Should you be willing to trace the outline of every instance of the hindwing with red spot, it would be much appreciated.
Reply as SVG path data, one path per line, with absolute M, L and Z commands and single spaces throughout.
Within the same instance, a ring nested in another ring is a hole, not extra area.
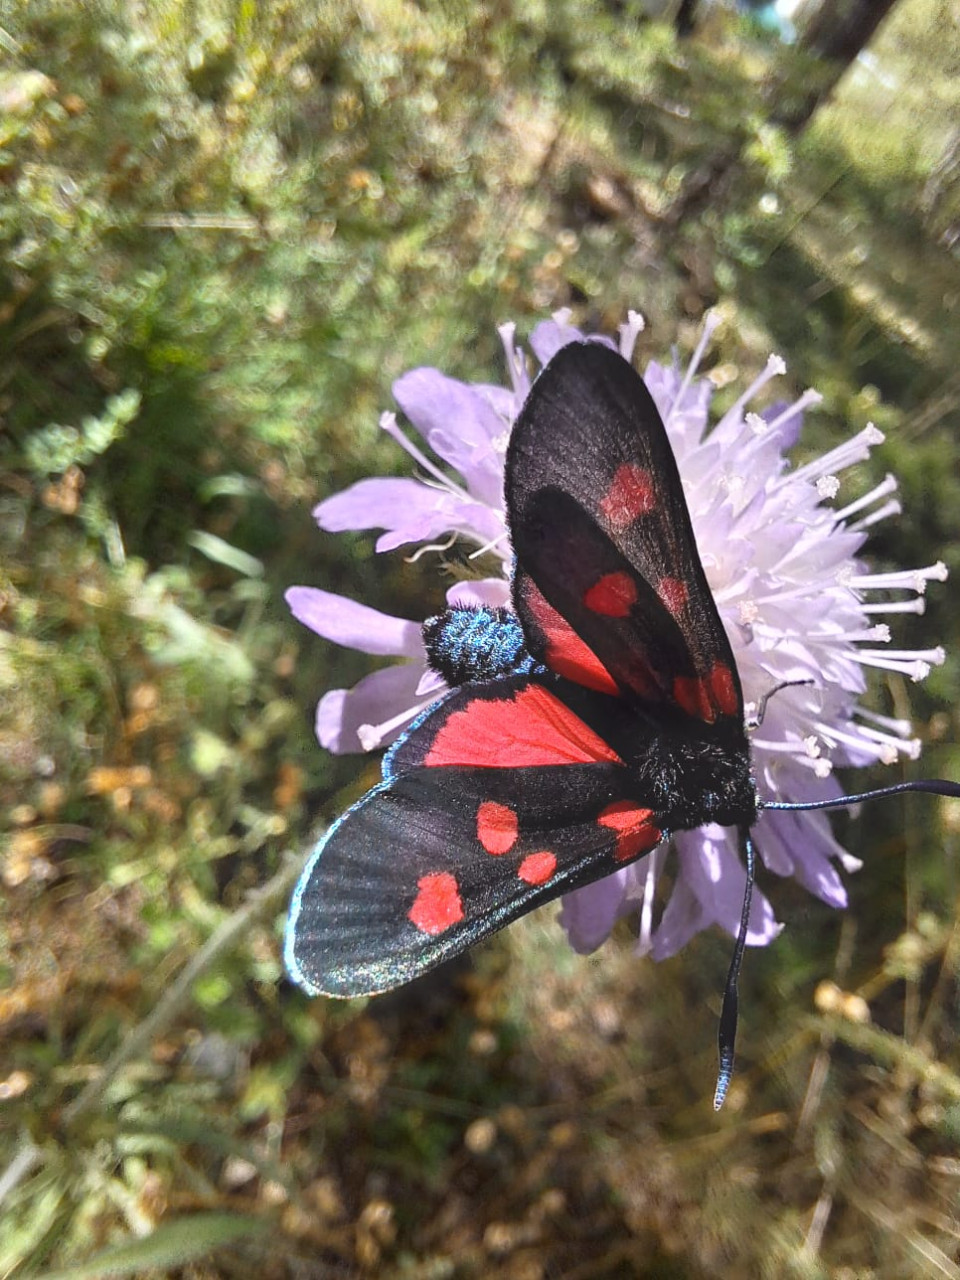
M 295 979 L 309 991 L 334 995 L 370 994 L 400 984 L 470 946 L 537 905 L 618 869 L 652 849 L 663 837 L 649 800 L 636 793 L 645 787 L 617 754 L 576 712 L 577 688 L 561 685 L 552 678 L 512 677 L 458 689 L 434 706 L 386 757 L 383 781 L 331 828 L 305 871 L 295 897 L 287 939 L 287 964 Z M 499 750 L 491 757 L 491 724 L 500 723 Z
M 537 906 L 614 871 L 652 849 L 662 838 L 648 805 L 626 796 L 610 801 L 626 784 L 626 772 L 620 765 L 594 764 L 487 770 L 461 767 L 421 767 L 390 779 L 373 790 L 332 827 L 305 871 L 293 903 L 285 960 L 293 977 L 308 991 L 338 996 L 372 994 L 397 986 L 462 951 Z M 511 824 L 517 835 L 505 848 Z
M 551 669 L 585 687 L 624 698 L 652 712 L 714 722 L 726 716 L 742 721 L 742 694 L 732 651 L 701 564 L 677 468 L 661 418 L 642 380 L 622 358 L 597 343 L 573 343 L 561 349 L 534 385 L 512 432 L 507 460 L 506 495 L 517 566 L 514 577 L 514 602 L 532 653 Z

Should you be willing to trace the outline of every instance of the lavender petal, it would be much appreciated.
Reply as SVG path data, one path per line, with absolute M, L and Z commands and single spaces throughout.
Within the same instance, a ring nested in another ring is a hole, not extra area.
M 365 677 L 349 690 L 339 689 L 329 691 L 319 702 L 316 715 L 316 734 L 322 746 L 336 754 L 363 752 L 368 749 L 357 734 L 361 726 L 385 724 L 409 711 L 409 716 L 383 735 L 379 745 L 386 746 L 397 738 L 422 705 L 416 697 L 416 690 L 425 670 L 422 661 L 389 666 L 376 671 Z
M 412 657 L 422 656 L 423 650 L 420 624 L 388 615 L 342 596 L 311 587 L 296 586 L 288 589 L 284 596 L 296 619 L 327 640 L 368 654 Z
M 435 453 L 463 476 L 472 496 L 483 503 L 495 506 L 502 505 L 503 452 L 495 446 L 505 432 L 505 424 L 488 399 L 474 387 L 446 376 L 433 368 L 417 368 L 397 379 L 393 385 L 393 393 L 408 419 L 417 429 Z
M 698 932 L 716 923 L 734 937 L 738 932 L 746 877 L 744 868 L 730 841 L 735 838 L 723 828 L 711 825 L 696 830 L 679 833 L 673 838 L 680 865 L 680 876 L 653 936 L 652 955 L 659 960 L 675 954 Z M 752 946 L 766 945 L 781 931 L 767 898 L 754 887 L 747 941 Z
M 627 869 L 623 869 L 563 896 L 559 922 L 566 932 L 571 947 L 580 954 L 586 954 L 595 950 L 606 940 L 622 911 L 629 877 Z

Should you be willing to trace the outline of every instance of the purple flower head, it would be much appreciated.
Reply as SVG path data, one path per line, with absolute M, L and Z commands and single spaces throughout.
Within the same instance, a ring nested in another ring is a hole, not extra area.
M 677 460 L 703 565 L 738 664 L 749 716 L 766 693 L 784 681 L 811 681 L 779 691 L 750 741 L 760 798 L 804 801 L 842 796 L 833 769 L 892 762 L 920 753 L 908 722 L 879 715 L 859 705 L 870 666 L 922 680 L 944 652 L 891 649 L 889 628 L 876 615 L 923 612 L 925 583 L 946 578 L 945 566 L 873 574 L 857 556 L 873 524 L 898 513 L 893 476 L 853 501 L 839 502 L 845 470 L 867 458 L 883 435 L 872 425 L 817 460 L 792 470 L 784 454 L 797 441 L 805 410 L 820 400 L 814 391 L 758 414 L 747 408 L 760 389 L 785 370 L 777 356 L 712 427 L 708 417 L 713 385 L 696 373 L 717 320 L 709 316 L 688 369 L 649 363 L 644 378 L 663 418 Z M 364 480 L 319 504 L 314 513 L 323 530 L 381 529 L 377 550 L 418 543 L 417 553 L 448 548 L 458 538 L 500 558 L 504 576 L 452 587 L 447 602 L 507 605 L 510 552 L 502 495 L 503 467 L 510 430 L 531 385 L 526 361 L 515 345 L 513 325 L 501 327 L 511 387 L 461 383 L 429 368 L 414 370 L 394 383 L 395 398 L 434 456 L 409 441 L 389 412 L 380 421 L 420 468 L 418 478 Z M 589 952 L 604 942 L 619 917 L 639 917 L 638 950 L 660 960 L 675 953 L 696 933 L 714 923 L 736 935 L 746 881 L 735 830 L 708 826 L 672 837 L 677 862 L 670 896 L 661 910 L 655 894 L 668 846 L 564 898 L 559 918 L 575 950 Z M 296 617 L 325 638 L 365 652 L 405 659 L 369 675 L 352 689 L 329 691 L 317 707 L 317 734 L 323 746 L 340 753 L 389 745 L 447 686 L 427 667 L 419 625 L 314 588 L 292 587 L 286 597 Z M 860 865 L 834 838 L 826 814 L 764 811 L 754 827 L 755 845 L 769 871 L 795 879 L 827 903 L 841 908 L 848 901 L 840 873 Z M 581 333 L 560 313 L 533 329 L 529 344 L 541 365 Z M 769 902 L 755 890 L 747 942 L 763 946 L 781 931 Z M 629 360 L 643 320 L 632 312 L 613 345 Z

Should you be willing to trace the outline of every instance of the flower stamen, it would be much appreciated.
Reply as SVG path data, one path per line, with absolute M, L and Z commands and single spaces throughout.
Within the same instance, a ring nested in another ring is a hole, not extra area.
M 782 376 L 786 371 L 786 364 L 780 356 L 771 353 L 768 359 L 764 369 L 754 380 L 727 411 L 720 420 L 715 430 L 722 430 L 730 422 L 739 420 L 746 404 L 750 402 L 766 383 L 778 376 Z
M 365 752 L 375 750 L 399 729 L 408 723 L 435 701 L 438 695 L 435 691 L 431 696 L 405 709 L 397 715 L 379 725 L 363 724 L 358 727 L 357 736 Z
M 394 413 L 387 411 L 382 414 L 379 423 L 380 427 L 398 443 L 440 486 L 445 491 L 451 493 L 466 501 L 472 500 L 466 489 L 459 486 L 445 473 L 438 468 L 417 446 L 412 443 L 399 427 Z
M 853 515 L 897 490 L 898 486 L 896 478 L 889 473 L 884 480 L 867 493 L 834 514 L 834 519 L 837 523 L 847 521 Z
M 676 412 L 691 384 L 707 346 L 714 332 L 722 322 L 722 318 L 718 313 L 711 311 L 705 316 L 701 335 L 685 374 L 671 404 L 664 421 L 668 429 Z
M 786 472 L 774 485 L 773 489 L 780 489 L 787 485 L 793 486 L 804 480 L 815 482 L 817 477 L 844 470 L 867 459 L 871 448 L 883 442 L 884 434 L 872 424 L 868 424 L 865 428 L 843 444 L 796 470 Z
M 633 310 L 627 310 L 627 323 L 619 325 L 619 351 L 625 360 L 632 362 L 636 341 L 639 335 L 645 329 L 645 320 L 642 314 Z
M 473 560 L 489 552 L 494 551 L 505 561 L 509 559 L 512 553 L 509 546 L 503 547 L 509 540 L 509 534 L 506 530 L 477 549 L 470 554 L 468 559 Z M 501 546 L 505 549 L 500 550 Z
M 853 532 L 860 532 L 888 517 L 901 514 L 902 508 L 900 502 L 895 499 L 891 499 L 876 510 L 868 514 L 858 521 L 851 523 L 846 527 Z
M 648 955 L 652 948 L 653 920 L 653 911 L 659 872 L 658 850 L 654 849 L 644 860 L 647 864 L 641 899 L 639 931 L 634 950 L 636 955 L 641 956 Z
M 852 566 L 845 566 L 837 576 L 838 585 L 848 587 L 858 594 L 862 589 L 877 590 L 909 590 L 923 596 L 928 581 L 947 581 L 948 571 L 944 562 L 938 562 L 933 565 L 918 569 L 898 570 L 875 574 L 857 573 Z

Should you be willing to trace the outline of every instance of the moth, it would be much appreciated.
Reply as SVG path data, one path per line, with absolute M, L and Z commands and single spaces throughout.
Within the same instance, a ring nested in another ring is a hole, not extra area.
M 732 1075 L 738 1008 L 737 985 L 749 918 L 755 859 L 750 829 L 761 809 L 800 810 L 844 806 L 867 796 L 803 803 L 760 800 L 753 775 L 742 688 L 735 658 L 701 563 L 677 467 L 663 422 L 643 381 L 628 362 L 600 342 L 574 342 L 562 347 L 537 378 L 511 432 L 505 467 L 505 502 L 513 551 L 512 610 L 452 610 L 424 624 L 429 663 L 453 686 L 387 751 L 380 782 L 330 828 L 309 860 L 293 896 L 284 955 L 292 978 L 308 993 L 344 997 L 381 993 L 412 980 L 535 908 L 637 860 L 676 832 L 714 823 L 738 828 L 747 868 L 746 892 L 720 1017 L 716 1108 L 721 1106 Z M 917 781 L 866 794 L 884 795 L 912 789 L 959 795 L 957 784 Z

